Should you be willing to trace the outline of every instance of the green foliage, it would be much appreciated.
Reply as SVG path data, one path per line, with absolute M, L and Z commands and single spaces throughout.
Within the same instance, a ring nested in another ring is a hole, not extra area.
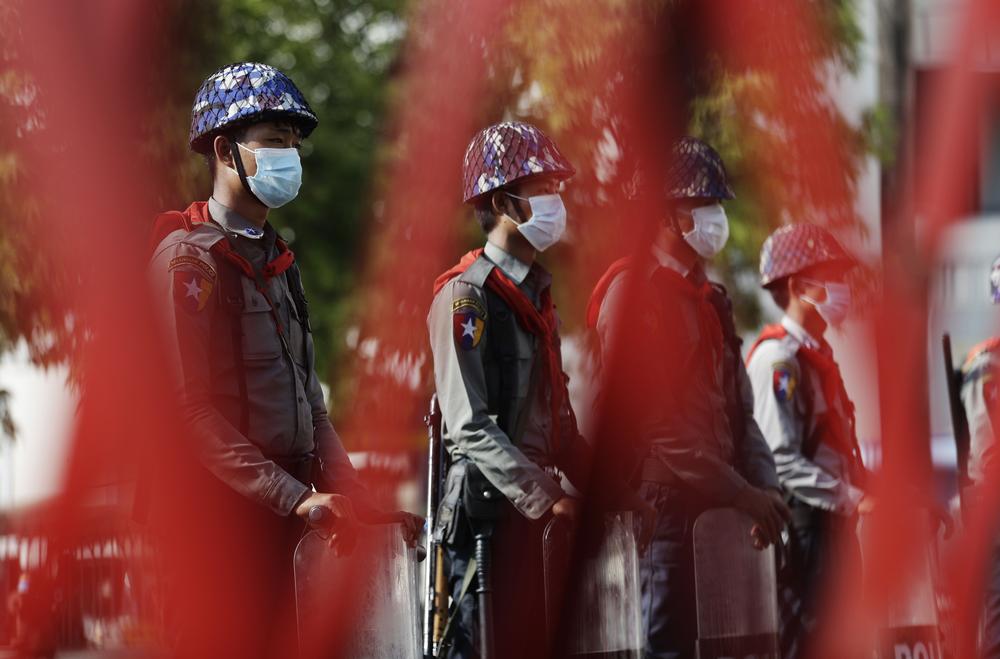
M 320 375 L 338 383 L 331 370 L 346 349 L 345 336 L 359 306 L 371 303 L 360 296 L 359 260 L 365 238 L 381 220 L 376 191 L 386 164 L 405 152 L 404 145 L 391 141 L 387 109 L 406 102 L 396 78 L 403 70 L 400 51 L 410 16 L 407 0 L 220 0 L 213 3 L 179 0 L 163 19 L 163 44 L 150 46 L 171 53 L 171 66 L 149 81 L 165 90 L 165 102 L 154 110 L 140 137 L 146 157 L 160 163 L 165 174 L 157 189 L 159 208 L 179 208 L 210 193 L 209 175 L 202 160 L 186 149 L 191 98 L 202 79 L 221 66 L 239 60 L 261 60 L 285 70 L 300 87 L 319 117 L 319 126 L 303 147 L 305 181 L 297 201 L 273 213 L 272 221 L 290 242 L 302 266 L 316 337 Z M 831 69 L 856 70 L 860 34 L 853 0 L 806 0 L 793 6 L 810 11 L 819 27 L 820 40 L 753 44 L 761 58 L 756 66 L 738 68 L 710 49 L 684 64 L 687 89 L 678 109 L 689 130 L 719 148 L 734 178 L 738 196 L 729 206 L 733 242 L 717 266 L 732 289 L 742 326 L 757 326 L 755 266 L 760 243 L 790 208 L 809 208 L 814 218 L 835 226 L 857 226 L 853 210 L 838 203 L 838 192 L 852 188 L 857 159 L 866 149 L 881 153 L 893 137 L 891 121 L 876 107 L 863 129 L 846 125 L 827 96 L 825 84 Z M 477 110 L 491 121 L 507 117 L 536 122 L 549 132 L 580 171 L 566 197 L 571 215 L 597 221 L 622 215 L 616 204 L 631 173 L 615 169 L 628 145 L 620 119 L 609 111 L 629 76 L 628 62 L 651 44 L 631 37 L 651 25 L 667 34 L 679 10 L 699 5 L 678 0 L 532 0 L 521 4 L 495 32 L 501 54 L 484 73 L 491 85 L 488 99 L 475 99 Z M 26 138 L 45 125 L 33 99 L 37 91 L 10 58 L 17 48 L 0 48 L 0 223 L 0 352 L 24 337 L 39 364 L 63 359 L 73 350 L 72 313 L 57 301 L 69 299 L 75 280 L 30 248 L 43 226 L 40 202 L 25 194 L 22 182 L 39 173 L 26 171 Z M 835 126 L 841 157 L 831 171 L 838 187 L 811 199 L 794 168 L 810 166 L 799 145 L 805 137 L 789 118 L 790 108 L 776 107 L 775 80 L 768 66 L 782 58 L 805 61 L 813 68 L 794 83 L 795 110 Z M 588 290 L 560 291 L 563 316 L 571 330 L 578 325 Z M 19 39 L 16 2 L 0 3 L 0 34 L 7 44 Z M 574 246 L 557 248 L 547 260 L 558 268 L 589 258 L 588 253 L 570 255 Z M 747 0 L 770 12 L 777 5 L 767 0 Z M 469 244 L 482 239 L 469 220 Z
M 29 181 L 41 174 L 32 168 L 28 146 L 39 132 L 44 130 L 45 118 L 37 103 L 39 91 L 18 59 L 19 47 L 25 39 L 20 27 L 18 3 L 0 4 L 0 41 L 6 45 L 0 49 L 0 193 L 0 353 L 5 353 L 24 341 L 34 362 L 43 366 L 65 361 L 79 339 L 67 301 L 69 291 L 79 280 L 65 271 L 50 253 L 42 253 L 37 247 L 45 237 L 41 200 L 29 192 Z M 9 393 L 0 387 L 0 431 L 13 438 L 15 428 L 9 412 Z

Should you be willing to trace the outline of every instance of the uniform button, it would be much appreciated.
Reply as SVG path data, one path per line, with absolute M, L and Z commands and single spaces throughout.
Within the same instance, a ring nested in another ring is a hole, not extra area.
M 300 396 L 298 398 L 298 402 L 302 403 L 303 401 L 304 403 L 304 398 Z

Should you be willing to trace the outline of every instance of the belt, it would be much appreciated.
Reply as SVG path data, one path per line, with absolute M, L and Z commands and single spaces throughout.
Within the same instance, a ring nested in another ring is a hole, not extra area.
M 298 456 L 270 457 L 271 460 L 288 473 L 305 485 L 310 487 L 313 483 L 313 468 L 315 461 L 315 456 L 312 452 Z

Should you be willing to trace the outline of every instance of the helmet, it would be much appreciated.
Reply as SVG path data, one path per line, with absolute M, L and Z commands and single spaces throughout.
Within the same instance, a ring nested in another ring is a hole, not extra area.
M 802 223 L 784 226 L 778 229 L 767 238 L 762 247 L 760 261 L 761 286 L 765 287 L 782 278 L 798 273 L 807 268 L 824 263 L 841 262 L 851 265 L 855 261 L 832 235 L 825 229 L 813 224 Z
M 223 67 L 211 75 L 203 82 L 196 95 L 192 109 L 192 118 L 189 141 L 192 150 L 203 153 L 208 152 L 211 137 L 222 130 L 236 125 L 282 118 L 292 120 L 300 125 L 303 136 L 307 136 L 316 127 L 318 120 L 300 91 L 287 75 L 268 65 L 251 62 L 242 62 Z
M 666 174 L 666 186 L 667 196 L 672 199 L 701 198 L 733 199 L 735 195 L 729 184 L 723 161 L 718 152 L 705 142 L 692 137 L 684 137 L 674 144 Z
M 463 165 L 463 200 L 468 203 L 489 192 L 522 179 L 541 174 L 545 174 L 567 179 L 575 174 L 575 170 L 561 153 L 553 141 L 537 128 L 529 124 L 520 122 L 503 122 L 484 129 L 471 141 L 465 153 Z
M 991 267 L 990 278 L 991 297 L 994 304 L 1000 304 L 1000 256 L 998 256 L 992 263 Z

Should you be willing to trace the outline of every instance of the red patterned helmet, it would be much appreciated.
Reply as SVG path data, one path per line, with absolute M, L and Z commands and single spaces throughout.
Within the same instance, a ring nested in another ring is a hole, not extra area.
M 463 164 L 463 198 L 466 203 L 472 202 L 482 195 L 525 178 L 542 174 L 563 178 L 570 178 L 576 172 L 556 146 L 541 130 L 529 124 L 520 122 L 503 122 L 484 129 L 470 143 L 466 151 Z
M 774 282 L 816 265 L 834 262 L 853 264 L 855 260 L 826 229 L 813 224 L 800 223 L 781 227 L 769 236 L 762 246 L 760 262 L 761 286 L 766 287 Z

